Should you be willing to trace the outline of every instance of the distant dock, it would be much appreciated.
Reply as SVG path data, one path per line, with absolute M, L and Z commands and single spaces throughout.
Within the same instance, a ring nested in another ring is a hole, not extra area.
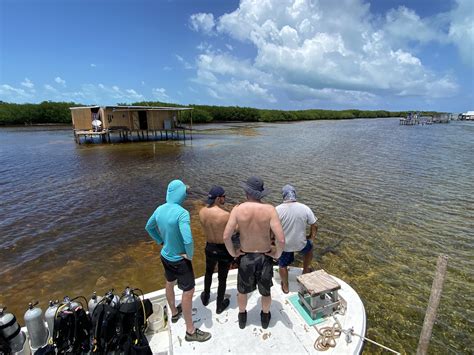
M 408 118 L 400 118 L 399 123 L 401 125 L 418 125 L 420 123 L 418 119 Z
M 423 116 L 418 113 L 413 114 L 411 113 L 406 117 L 400 118 L 399 123 L 401 125 L 406 125 L 410 126 L 417 125 L 430 125 L 434 123 L 449 123 L 453 116 L 449 114 L 440 114 L 432 116 Z
M 88 143 L 99 143 L 130 142 L 154 140 L 186 140 L 186 130 L 189 130 L 188 137 L 192 140 L 192 108 L 178 107 L 127 106 L 87 106 L 85 107 L 71 107 L 72 121 L 75 141 L 77 144 Z M 182 126 L 182 115 L 184 111 L 189 111 L 190 128 L 186 128 Z

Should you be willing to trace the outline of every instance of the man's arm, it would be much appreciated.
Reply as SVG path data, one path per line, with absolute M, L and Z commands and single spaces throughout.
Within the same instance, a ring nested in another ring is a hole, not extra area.
M 279 216 L 275 208 L 272 208 L 272 213 L 270 223 L 270 228 L 273 233 L 275 237 L 276 245 L 276 251 L 273 253 L 268 254 L 274 258 L 274 259 L 278 259 L 283 251 L 285 243 L 285 239 L 284 234 L 279 217 Z
M 151 217 L 149 219 L 147 223 L 145 228 L 149 235 L 159 244 L 163 244 L 163 241 L 159 233 L 158 227 L 156 222 L 155 213 L 153 213 Z
M 233 246 L 233 244 L 231 238 L 232 235 L 237 226 L 236 212 L 236 208 L 234 207 L 230 214 L 229 219 L 224 230 L 223 237 L 224 242 L 227 249 L 229 253 L 232 257 L 237 257 L 236 252 Z
M 307 215 L 307 222 L 310 226 L 310 235 L 306 238 L 314 241 L 315 240 L 318 228 L 317 221 L 318 220 L 311 209 L 307 206 L 306 205 Z
M 317 222 L 313 223 L 315 224 L 311 224 L 310 229 L 310 233 L 308 239 L 315 241 L 316 235 L 317 234 L 318 226 Z
M 190 224 L 190 216 L 188 212 L 187 211 L 182 213 L 179 217 L 178 221 L 179 225 L 179 229 L 183 238 L 184 245 L 187 259 L 192 260 L 193 256 L 194 249 L 194 245 Z

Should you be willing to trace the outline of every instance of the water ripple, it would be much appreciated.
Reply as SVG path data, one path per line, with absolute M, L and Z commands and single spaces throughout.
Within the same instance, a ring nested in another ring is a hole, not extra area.
M 212 184 L 223 185 L 230 204 L 240 203 L 245 197 L 239 184 L 250 175 L 261 175 L 271 192 L 266 201 L 275 205 L 281 202 L 280 188 L 287 183 L 295 184 L 300 201 L 309 205 L 317 213 L 319 226 L 314 264 L 346 280 L 359 292 L 366 306 L 369 324 L 368 337 L 409 354 L 415 351 L 431 286 L 437 255 L 444 253 L 450 255 L 448 273 L 430 351 L 434 353 L 470 353 L 473 347 L 474 317 L 468 306 L 474 302 L 474 244 L 474 160 L 472 156 L 474 124 L 465 122 L 419 127 L 400 127 L 395 119 L 382 120 L 324 121 L 283 124 L 260 124 L 198 127 L 192 142 L 155 142 L 94 146 L 75 146 L 70 130 L 0 128 L 0 276 L 3 280 L 0 301 L 20 315 L 31 297 L 39 298 L 44 304 L 50 298 L 89 293 L 131 284 L 149 291 L 165 286 L 156 246 L 147 236 L 143 228 L 149 215 L 165 199 L 164 192 L 170 179 L 180 178 L 192 187 L 185 205 L 191 212 L 196 247 L 195 270 L 200 276 L 204 273 L 203 237 L 196 214 Z M 377 349 L 369 346 L 365 350 L 377 354 Z M 96 282 L 106 279 L 106 286 Z

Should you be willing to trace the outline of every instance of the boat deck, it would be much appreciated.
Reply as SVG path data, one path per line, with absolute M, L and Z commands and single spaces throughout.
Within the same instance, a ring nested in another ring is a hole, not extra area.
M 199 296 L 203 289 L 204 277 L 197 279 L 193 304 L 193 320 L 196 326 L 202 330 L 211 332 L 212 337 L 209 341 L 202 343 L 185 341 L 185 324 L 182 316 L 177 323 L 168 322 L 158 333 L 149 333 L 150 344 L 154 354 L 188 354 L 192 353 L 201 354 L 255 354 L 264 352 L 300 354 L 317 353 L 314 344 L 319 335 L 315 328 L 332 327 L 335 323 L 335 319 L 331 317 L 322 320 L 317 325 L 309 325 L 296 308 L 295 302 L 290 302 L 297 297 L 298 286 L 296 282 L 296 276 L 302 273 L 300 268 L 290 268 L 290 294 L 284 294 L 281 290 L 279 277 L 276 267 L 274 275 L 272 291 L 271 319 L 269 327 L 265 329 L 261 328 L 260 315 L 261 306 L 258 290 L 249 294 L 247 309 L 248 318 L 246 328 L 240 329 L 238 325 L 238 313 L 236 284 L 237 280 L 237 270 L 230 270 L 227 285 L 227 292 L 230 297 L 230 306 L 220 314 L 215 314 L 217 287 L 218 283 L 216 274 L 214 274 L 210 301 L 207 307 L 203 306 Z M 341 286 L 339 293 L 347 303 L 345 315 L 336 315 L 343 329 L 354 328 L 354 333 L 364 335 L 366 323 L 364 306 L 356 292 L 342 280 L 335 278 Z M 360 337 L 353 337 L 350 343 L 346 343 L 345 334 L 341 335 L 336 341 L 336 347 L 328 349 L 324 354 L 360 354 L 362 347 L 362 341 Z M 164 289 L 145 295 L 155 303 L 166 304 Z M 177 304 L 181 298 L 181 294 L 179 290 L 176 294 Z

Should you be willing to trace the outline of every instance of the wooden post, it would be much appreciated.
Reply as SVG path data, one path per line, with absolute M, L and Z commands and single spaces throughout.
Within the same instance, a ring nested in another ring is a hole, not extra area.
M 429 343 L 431 336 L 434 323 L 436 319 L 436 315 L 440 300 L 446 273 L 448 257 L 447 255 L 439 255 L 438 257 L 435 277 L 432 285 L 431 292 L 427 309 L 424 320 L 423 327 L 421 332 L 418 346 L 417 351 L 417 355 L 422 355 L 427 354 Z

